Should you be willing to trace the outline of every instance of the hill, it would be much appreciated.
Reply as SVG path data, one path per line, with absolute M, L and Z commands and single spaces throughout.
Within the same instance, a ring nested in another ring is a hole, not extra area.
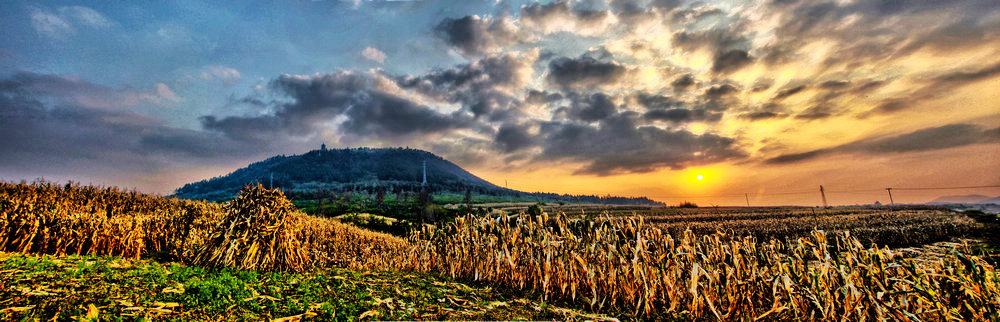
M 481 200 L 491 200 L 487 197 L 507 198 L 511 200 L 554 201 L 641 205 L 663 205 L 643 197 L 637 198 L 605 196 L 570 195 L 536 192 L 524 192 L 497 186 L 470 173 L 459 166 L 430 152 L 407 148 L 362 148 L 312 150 L 304 154 L 291 156 L 279 155 L 236 170 L 226 175 L 184 185 L 175 191 L 175 196 L 186 199 L 207 200 L 225 200 L 234 197 L 244 185 L 255 182 L 292 192 L 296 195 L 306 195 L 310 192 L 362 192 L 373 195 L 380 193 L 390 195 L 405 194 L 426 188 L 435 195 L 472 195 Z M 427 183 L 422 186 L 425 162 Z
M 989 203 L 994 203 L 1000 201 L 1000 197 L 994 198 L 989 197 L 984 195 L 972 194 L 974 195 L 957 195 L 945 196 L 939 197 L 927 203 L 930 204 L 966 204 Z

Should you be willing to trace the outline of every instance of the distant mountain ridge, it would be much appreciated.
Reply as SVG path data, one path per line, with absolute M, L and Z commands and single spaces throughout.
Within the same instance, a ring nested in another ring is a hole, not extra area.
M 637 198 L 559 195 L 550 193 L 529 193 L 497 186 L 472 174 L 455 164 L 427 151 L 407 148 L 364 148 L 328 149 L 323 148 L 298 155 L 279 155 L 236 170 L 226 175 L 184 185 L 175 191 L 175 196 L 188 199 L 223 200 L 233 198 L 244 185 L 256 182 L 269 186 L 294 191 L 356 191 L 360 189 L 367 191 L 384 188 L 389 193 L 420 190 L 423 186 L 424 165 L 426 161 L 426 188 L 435 193 L 444 192 L 463 194 L 467 191 L 480 195 L 507 196 L 552 201 L 582 202 L 643 205 L 664 205 L 644 197 Z
M 972 195 L 957 195 L 945 196 L 939 197 L 927 203 L 929 204 L 981 204 L 1000 203 L 1000 197 L 991 197 L 983 195 L 974 194 Z

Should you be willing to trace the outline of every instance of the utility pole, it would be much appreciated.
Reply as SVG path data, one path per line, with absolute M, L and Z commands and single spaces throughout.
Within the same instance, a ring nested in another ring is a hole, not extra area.
M 745 193 L 746 203 L 747 203 L 747 207 L 750 207 L 750 205 L 748 197 L 748 193 Z
M 894 206 L 894 202 L 891 193 L 892 188 L 886 188 L 887 191 L 889 196 L 891 205 Z
M 269 185 L 269 189 L 273 189 L 273 172 L 270 173 Z
M 824 209 L 828 207 L 827 200 L 825 196 L 825 191 L 823 186 L 821 185 L 820 184 L 820 189 L 823 205 Z
M 424 186 L 427 184 L 426 167 L 426 160 L 424 160 L 423 163 L 423 175 L 422 186 Z

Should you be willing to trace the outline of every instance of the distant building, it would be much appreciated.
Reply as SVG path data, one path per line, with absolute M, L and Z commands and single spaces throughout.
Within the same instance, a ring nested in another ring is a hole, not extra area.
M 321 145 L 321 149 L 319 150 L 323 151 L 327 151 L 327 149 L 325 143 Z

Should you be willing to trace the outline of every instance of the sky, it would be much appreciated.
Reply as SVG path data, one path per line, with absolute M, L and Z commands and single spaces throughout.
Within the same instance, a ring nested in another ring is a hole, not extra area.
M 906 188 L 1000 186 L 1000 6 L 994 1 L 882 0 L 793 1 L 592 0 L 588 1 L 210 1 L 65 1 L 31 2 L 12 0 L 0 4 L 0 181 L 43 179 L 125 187 L 165 195 L 183 184 L 217 176 L 277 154 L 299 154 L 318 148 L 409 146 L 434 152 L 492 183 L 520 190 L 580 194 L 643 196 L 673 204 L 686 200 L 705 205 L 820 205 L 819 185 L 824 185 L 830 204 L 888 203 L 887 187 L 893 187 L 894 202 L 926 202 L 942 195 L 1000 195 L 999 187 L 928 190 Z

